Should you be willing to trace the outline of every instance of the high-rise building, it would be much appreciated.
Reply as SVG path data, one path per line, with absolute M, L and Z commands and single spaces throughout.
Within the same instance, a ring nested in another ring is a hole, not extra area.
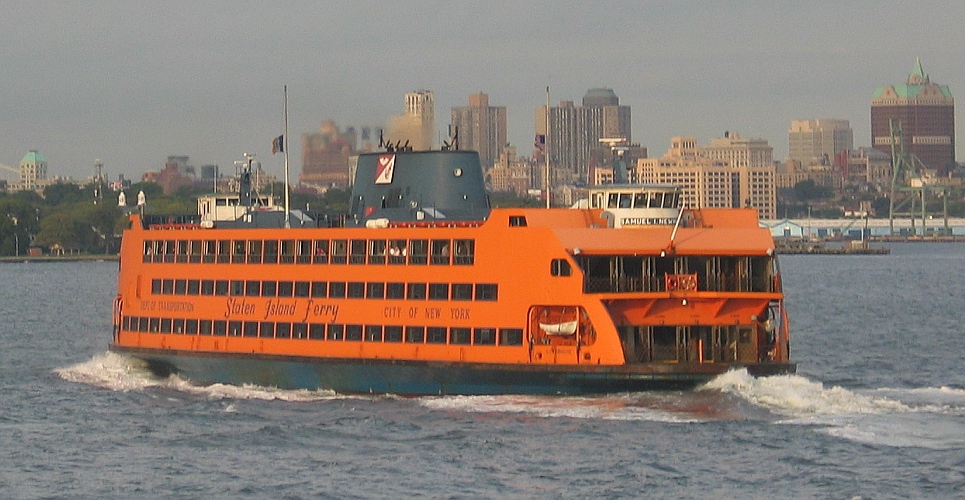
M 428 90 L 420 90 L 405 94 L 406 116 L 411 118 L 417 126 L 418 133 L 418 137 L 413 137 L 411 146 L 417 150 L 427 150 L 432 148 L 433 142 L 433 136 L 435 128 L 434 123 L 434 97 L 432 91 Z
M 928 74 L 923 71 L 920 60 L 916 59 L 915 69 L 903 84 L 885 85 L 877 88 L 871 101 L 871 130 L 873 147 L 890 155 L 892 151 L 892 129 L 899 126 L 901 131 L 901 144 L 895 144 L 907 154 L 913 154 L 925 168 L 937 170 L 941 174 L 946 174 L 955 168 L 954 100 L 947 85 L 940 85 L 932 82 Z
M 755 144 L 754 150 L 762 149 L 757 144 L 761 139 L 742 140 L 735 134 L 729 134 L 722 140 L 714 140 L 710 146 L 704 148 L 698 147 L 696 137 L 673 137 L 667 154 L 659 158 L 643 158 L 637 160 L 636 177 L 643 183 L 665 183 L 680 186 L 682 190 L 682 200 L 686 207 L 701 208 L 755 208 L 761 218 L 776 218 L 776 209 L 775 165 L 752 157 L 770 158 L 769 145 L 766 155 L 762 150 L 752 154 L 752 147 L 742 151 L 740 147 L 731 144 L 731 139 L 738 145 L 744 141 Z
M 836 155 L 853 148 L 853 133 L 848 120 L 836 119 L 812 119 L 810 120 L 792 120 L 788 134 L 789 154 L 787 159 L 796 160 L 806 165 L 813 164 L 821 164 L 830 165 Z
M 545 147 L 551 163 L 557 167 L 571 171 L 580 179 L 587 180 L 591 149 L 600 147 L 600 138 L 623 138 L 628 142 L 632 141 L 631 132 L 631 107 L 619 105 L 619 99 L 612 89 L 606 88 L 589 89 L 583 99 L 582 106 L 575 106 L 573 101 L 562 101 L 559 106 L 547 109 L 545 105 L 535 110 L 535 128 L 537 136 L 545 137 Z
M 43 189 L 48 184 L 47 175 L 47 163 L 44 157 L 36 150 L 31 150 L 20 160 L 20 182 L 16 189 L 23 191 L 27 191 Z
M 321 123 L 319 132 L 302 134 L 302 172 L 298 179 L 300 183 L 323 189 L 334 187 L 343 189 L 349 186 L 349 157 L 355 153 L 356 141 L 354 130 L 342 133 L 333 121 L 327 120 Z
M 488 94 L 483 93 L 469 95 L 469 107 L 452 107 L 451 112 L 451 126 L 455 129 L 449 133 L 457 134 L 459 149 L 466 150 L 476 150 L 479 154 L 481 164 L 485 170 L 492 169 L 506 145 L 507 137 L 507 115 L 505 106 L 489 106 Z

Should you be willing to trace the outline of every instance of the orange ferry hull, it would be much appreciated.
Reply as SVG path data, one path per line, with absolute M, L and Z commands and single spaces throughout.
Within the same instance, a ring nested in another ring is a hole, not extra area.
M 281 357 L 176 351 L 161 352 L 111 345 L 113 351 L 130 354 L 146 362 L 149 369 L 159 376 L 178 374 L 193 381 L 239 385 L 250 384 L 290 389 L 327 390 L 345 394 L 384 393 L 413 396 L 428 395 L 485 395 L 508 394 L 552 395 L 578 395 L 661 390 L 690 390 L 735 367 L 699 363 L 564 367 L 549 365 L 533 365 L 444 362 L 424 362 L 397 360 L 321 359 L 296 356 Z M 752 375 L 763 376 L 795 372 L 793 363 L 762 363 L 745 367 Z

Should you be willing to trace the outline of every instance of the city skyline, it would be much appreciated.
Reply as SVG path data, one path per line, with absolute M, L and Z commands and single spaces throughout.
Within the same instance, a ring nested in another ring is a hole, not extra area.
M 870 101 L 877 86 L 905 82 L 918 57 L 934 82 L 948 86 L 953 96 L 965 89 L 961 19 L 965 19 L 965 5 L 927 2 L 867 2 L 737 6 L 706 1 L 683 4 L 616 2 L 607 4 L 490 2 L 453 5 L 434 2 L 289 3 L 281 7 L 251 3 L 215 2 L 138 5 L 124 2 L 13 4 L 4 7 L 13 29 L 5 30 L 0 83 L 6 91 L 0 118 L 0 162 L 15 168 L 29 149 L 40 151 L 48 161 L 48 175 L 84 179 L 93 174 L 96 158 L 113 180 L 119 173 L 136 180 L 144 170 L 160 169 L 169 155 L 189 155 L 193 164 L 230 166 L 245 153 L 255 153 L 269 173 L 281 172 L 281 155 L 270 155 L 270 140 L 282 132 L 282 86 L 289 85 L 290 147 L 294 149 L 301 134 L 317 130 L 322 120 L 334 120 L 340 127 L 385 126 L 389 117 L 403 113 L 403 94 L 424 88 L 435 92 L 436 143 L 445 136 L 449 112 L 477 92 L 488 93 L 491 105 L 507 108 L 508 138 L 522 156 L 532 154 L 533 110 L 545 104 L 545 87 L 550 86 L 550 105 L 580 100 L 589 88 L 610 87 L 632 111 L 632 139 L 653 151 L 661 151 L 673 136 L 689 135 L 706 144 L 728 130 L 744 137 L 767 139 L 778 161 L 788 155 L 787 132 L 792 120 L 839 118 L 851 122 L 855 147 L 870 146 Z M 956 142 L 964 144 L 965 127 L 958 126 Z

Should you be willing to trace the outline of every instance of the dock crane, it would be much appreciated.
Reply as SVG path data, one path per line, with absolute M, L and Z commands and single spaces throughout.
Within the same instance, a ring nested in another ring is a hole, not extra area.
M 892 176 L 891 191 L 889 197 L 889 234 L 894 235 L 894 221 L 896 210 L 910 202 L 908 214 L 910 218 L 912 234 L 917 234 L 915 227 L 915 201 L 921 199 L 921 215 L 922 236 L 925 236 L 926 212 L 926 193 L 930 190 L 936 192 L 943 200 L 944 225 L 945 231 L 949 232 L 948 219 L 948 199 L 946 187 L 941 185 L 929 185 L 925 180 L 923 164 L 915 155 L 904 150 L 904 143 L 901 126 L 901 120 L 889 119 L 890 139 L 892 162 Z M 899 191 L 911 192 L 911 196 L 900 202 L 896 203 L 896 196 Z

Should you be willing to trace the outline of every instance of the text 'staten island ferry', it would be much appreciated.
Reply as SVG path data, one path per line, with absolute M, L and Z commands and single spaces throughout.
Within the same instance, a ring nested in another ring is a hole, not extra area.
M 156 374 L 177 373 L 197 383 L 255 384 L 285 388 L 327 389 L 345 393 L 446 394 L 576 394 L 690 388 L 728 370 L 743 367 L 756 376 L 795 372 L 789 357 L 789 332 L 772 237 L 750 209 L 681 209 L 679 188 L 665 185 L 615 185 L 593 188 L 581 208 L 559 209 L 490 209 L 477 153 L 466 151 L 394 151 L 360 155 L 349 214 L 335 218 L 284 211 L 253 194 L 243 175 L 240 195 L 205 197 L 199 200 L 200 215 L 190 220 L 133 215 L 123 237 L 112 349 L 144 360 Z

